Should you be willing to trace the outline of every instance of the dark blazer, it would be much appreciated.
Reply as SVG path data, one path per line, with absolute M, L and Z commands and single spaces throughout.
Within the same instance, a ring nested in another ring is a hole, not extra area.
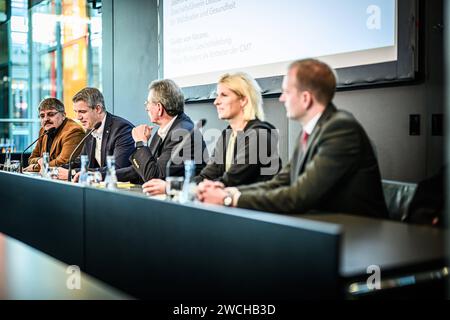
M 92 135 L 87 138 L 80 154 L 88 155 L 89 163 L 89 168 L 99 168 L 104 175 L 106 171 L 106 159 L 107 155 L 114 155 L 116 169 L 130 166 L 129 156 L 135 151 L 134 141 L 132 135 L 133 124 L 120 117 L 107 113 L 102 137 L 101 156 L 101 163 L 97 163 L 95 156 L 95 148 L 96 140 Z M 80 159 L 77 158 L 72 168 L 80 168 Z
M 194 128 L 194 123 L 185 113 L 181 113 L 176 118 L 163 141 L 156 132 L 155 132 L 148 146 L 137 149 L 130 157 L 132 165 L 131 167 L 116 170 L 116 174 L 119 181 L 130 181 L 136 183 L 142 183 L 155 178 L 161 179 L 165 179 L 166 175 L 166 167 L 168 162 L 171 157 L 173 149 L 180 143 L 184 136 Z M 206 146 L 202 136 L 197 132 L 192 134 L 181 155 L 182 159 L 194 159 L 196 162 L 196 175 L 205 166 L 208 156 Z M 175 162 L 170 165 L 169 172 L 170 176 L 184 176 L 184 164 Z
M 278 150 L 278 133 L 274 126 L 269 123 L 257 119 L 249 121 L 243 131 L 238 133 L 234 149 L 233 163 L 228 171 L 225 170 L 225 166 L 226 152 L 232 130 L 230 126 L 223 130 L 221 136 L 217 142 L 213 155 L 205 168 L 195 178 L 195 182 L 198 183 L 206 179 L 218 181 L 222 182 L 225 186 L 233 186 L 244 185 L 271 179 L 276 174 L 280 171 L 282 165 Z
M 338 110 L 331 103 L 325 110 L 309 138 L 305 152 L 298 146 L 289 164 L 277 175 L 270 181 L 239 188 L 242 193 L 238 201 L 238 207 L 281 213 L 301 214 L 311 210 L 345 213 L 377 217 L 387 217 L 388 215 L 382 190 L 381 179 L 378 163 L 367 134 L 362 127 L 350 113 Z

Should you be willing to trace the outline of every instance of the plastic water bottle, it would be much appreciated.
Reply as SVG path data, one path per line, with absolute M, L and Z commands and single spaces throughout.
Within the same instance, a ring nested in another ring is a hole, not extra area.
M 41 169 L 41 173 L 42 177 L 46 178 L 50 178 L 49 172 L 50 167 L 49 166 L 50 160 L 50 156 L 48 152 L 44 152 L 43 155 L 43 164 Z
M 11 151 L 10 147 L 7 147 L 6 150 L 4 166 L 4 170 L 6 171 L 10 171 L 11 163 Z
M 185 160 L 184 163 L 185 175 L 182 192 L 181 193 L 179 202 L 184 203 L 191 202 L 195 200 L 195 195 L 196 185 L 193 179 L 194 179 L 195 175 L 195 169 L 196 165 L 194 160 Z
M 88 179 L 88 156 L 86 155 L 81 155 L 80 160 L 81 160 L 81 164 L 80 171 L 79 179 L 78 183 L 83 185 L 87 185 L 89 184 Z
M 108 189 L 113 190 L 117 188 L 117 179 L 115 167 L 115 157 L 113 156 L 107 156 L 107 170 L 105 180 L 105 187 Z

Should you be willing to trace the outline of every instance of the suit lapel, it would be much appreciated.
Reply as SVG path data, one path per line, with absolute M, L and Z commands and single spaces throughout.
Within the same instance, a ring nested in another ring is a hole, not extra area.
M 303 153 L 300 143 L 301 133 L 297 141 L 298 146 L 294 155 L 298 155 L 292 159 L 297 162 L 295 162 L 292 167 L 291 174 L 291 183 L 296 180 L 298 176 L 303 170 L 306 161 L 309 157 L 310 153 L 317 141 L 317 139 L 320 134 L 322 127 L 323 123 L 324 123 L 330 118 L 332 114 L 336 112 L 336 107 L 331 103 L 327 107 L 317 123 L 312 133 L 308 139 L 307 147 Z
M 105 125 L 104 130 L 102 136 L 101 155 L 101 164 L 98 165 L 101 167 L 106 163 L 107 150 L 107 144 L 109 137 L 111 129 L 112 121 L 111 117 L 109 113 L 107 113 L 106 116 Z
M 299 160 L 299 165 L 297 169 L 296 174 L 298 175 L 300 171 L 303 171 L 303 168 L 310 152 L 312 148 L 312 145 L 321 131 L 321 125 L 319 122 L 314 129 L 311 135 L 308 139 L 308 142 L 305 151 L 300 154 L 302 154 Z M 300 138 L 299 140 L 299 145 L 300 143 Z
M 85 142 L 87 148 L 86 149 L 88 153 L 89 151 L 88 157 L 89 155 L 89 160 L 90 162 L 89 167 L 93 167 L 93 166 L 96 162 L 95 156 L 96 140 L 91 134 L 90 138 L 89 136 Z
M 300 145 L 300 141 L 301 133 L 297 140 L 297 146 L 294 151 L 294 153 L 292 158 L 292 162 L 290 174 L 290 178 L 291 184 L 296 180 L 298 173 L 299 169 L 299 165 L 301 161 L 302 153 Z
M 177 117 L 172 124 L 166 135 L 164 139 L 161 139 L 161 138 L 156 131 L 151 142 L 151 144 L 150 148 L 153 154 L 157 154 L 159 157 L 159 149 L 160 151 L 162 145 L 167 141 L 171 139 L 171 136 L 173 131 L 178 129 L 179 124 L 183 119 L 184 121 L 184 113 L 180 113 Z
M 172 124 L 167 133 L 162 143 L 165 143 L 166 140 L 171 139 L 171 135 L 174 130 L 178 129 L 178 125 L 180 121 L 184 118 L 184 113 L 180 113 L 182 114 L 179 114 Z
M 152 139 L 149 147 L 153 155 L 158 156 L 158 150 L 161 144 L 162 144 L 162 140 L 160 136 L 159 136 L 157 132 L 156 131 Z
M 317 136 L 320 130 L 317 125 L 310 137 L 308 138 L 308 142 L 305 150 L 303 150 L 301 143 L 301 138 L 303 134 L 303 129 L 302 131 L 297 139 L 297 147 L 295 150 L 293 157 L 293 164 L 291 172 L 291 183 L 293 183 L 297 178 L 300 172 L 303 167 L 308 155 L 311 148 L 312 141 L 314 141 Z

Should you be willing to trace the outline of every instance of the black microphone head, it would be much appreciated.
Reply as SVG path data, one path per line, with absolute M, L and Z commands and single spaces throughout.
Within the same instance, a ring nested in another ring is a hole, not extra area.
M 45 134 L 50 135 L 48 134 L 53 134 L 56 130 L 56 128 L 54 127 L 51 128 L 45 131 Z
M 199 122 L 199 126 L 200 128 L 205 126 L 207 122 L 207 120 L 205 119 L 200 119 Z
M 98 122 L 94 125 L 93 130 L 97 130 L 99 127 L 100 129 L 100 127 L 102 124 L 102 122 Z

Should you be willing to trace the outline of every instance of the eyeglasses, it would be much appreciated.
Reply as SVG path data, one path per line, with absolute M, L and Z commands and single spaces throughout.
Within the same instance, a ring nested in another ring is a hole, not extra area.
M 150 102 L 151 101 L 147 100 L 144 102 L 144 110 L 147 111 L 148 111 L 148 106 Z
M 149 105 L 154 105 L 159 104 L 148 100 L 147 99 L 144 103 L 145 108 L 144 108 L 146 112 L 148 112 L 150 108 L 149 109 Z
M 46 113 L 43 113 L 39 114 L 40 119 L 44 119 L 45 117 L 52 118 L 58 114 L 59 113 L 61 113 L 56 111 L 54 112 L 49 112 L 45 114 Z

